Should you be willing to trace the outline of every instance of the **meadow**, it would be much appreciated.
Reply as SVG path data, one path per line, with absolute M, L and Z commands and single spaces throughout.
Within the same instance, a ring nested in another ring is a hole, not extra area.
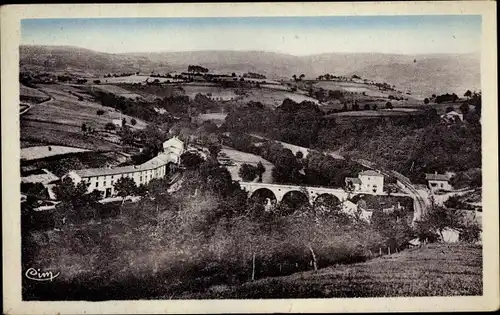
M 262 183 L 271 183 L 273 182 L 271 174 L 271 171 L 274 166 L 272 163 L 266 160 L 259 156 L 253 154 L 247 153 L 229 148 L 225 147 L 220 151 L 227 155 L 234 163 L 236 165 L 226 166 L 228 170 L 231 174 L 233 180 L 241 180 L 239 173 L 239 169 L 243 163 L 250 164 L 256 166 L 260 161 L 266 169 L 262 176 Z
M 386 297 L 451 296 L 475 296 L 482 295 L 483 290 L 482 257 L 482 246 L 465 244 L 430 244 L 423 247 L 411 249 L 373 259 L 369 261 L 350 265 L 340 265 L 333 267 L 328 267 L 317 272 L 309 271 L 278 278 L 268 278 L 237 286 L 221 286 L 214 290 L 210 290 L 197 294 L 187 294 L 174 297 L 180 299 L 188 298 L 195 299 L 241 299 L 304 298 L 336 298 L 359 297 Z
M 53 84 L 51 85 L 40 85 L 40 90 L 52 96 L 52 100 L 39 104 L 34 105 L 30 110 L 21 116 L 21 143 L 22 147 L 29 145 L 48 144 L 75 147 L 92 150 L 115 150 L 120 148 L 114 143 L 106 140 L 104 135 L 84 135 L 81 128 L 83 123 L 97 131 L 104 129 L 105 124 L 110 122 L 114 119 L 120 119 L 125 118 L 129 123 L 133 117 L 124 115 L 113 109 L 85 99 L 81 100 L 74 94 L 83 92 L 75 87 L 65 85 Z M 131 128 L 140 129 L 144 128 L 147 124 L 142 120 L 135 117 L 137 124 Z M 99 110 L 103 111 L 102 115 L 96 114 Z
M 20 84 L 20 100 L 26 102 L 31 102 L 36 103 L 44 101 L 49 99 L 48 95 L 34 88 L 28 87 L 22 84 Z
M 286 98 L 291 99 L 296 102 L 309 101 L 318 104 L 319 102 L 315 99 L 308 96 L 296 93 L 290 92 L 264 88 L 266 89 L 256 89 L 244 90 L 248 93 L 239 101 L 242 103 L 247 103 L 251 101 L 258 102 L 270 106 L 274 108 L 281 105 Z

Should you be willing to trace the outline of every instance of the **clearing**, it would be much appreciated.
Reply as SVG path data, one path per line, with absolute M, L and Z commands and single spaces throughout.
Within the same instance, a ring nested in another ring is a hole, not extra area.
M 23 102 L 33 103 L 37 103 L 45 101 L 50 99 L 50 97 L 46 94 L 34 88 L 28 87 L 24 85 L 20 84 L 20 100 Z
M 36 147 L 21 148 L 21 160 L 31 160 L 43 158 L 51 156 L 62 155 L 70 153 L 82 152 L 89 151 L 87 150 L 78 148 L 62 146 L 34 146 Z
M 263 174 L 262 179 L 262 183 L 272 183 L 272 179 L 271 172 L 274 165 L 268 161 L 259 156 L 253 154 L 247 153 L 240 151 L 227 147 L 222 147 L 224 148 L 220 151 L 225 154 L 233 161 L 235 165 L 231 165 L 225 166 L 231 174 L 233 180 L 241 181 L 242 180 L 238 173 L 240 166 L 245 163 L 250 164 L 256 166 L 258 162 L 262 162 L 266 170 Z
M 102 131 L 106 123 L 110 123 L 114 119 L 126 118 L 129 122 L 133 117 L 124 115 L 112 108 L 103 106 L 87 99 L 79 100 L 77 94 L 83 92 L 79 89 L 68 85 L 52 84 L 40 85 L 40 90 L 53 97 L 50 101 L 35 105 L 21 117 L 21 147 L 43 145 L 57 145 L 81 148 L 100 151 L 108 151 L 120 149 L 120 144 L 107 139 L 110 135 Z M 98 133 L 91 135 L 85 135 L 80 128 L 84 122 L 87 127 L 91 127 Z M 143 120 L 136 118 L 137 123 L 132 129 L 142 129 L 147 125 Z M 97 115 L 98 110 L 104 111 L 103 115 Z
M 246 95 L 239 101 L 246 104 L 251 101 L 257 102 L 274 107 L 282 105 L 283 101 L 288 98 L 298 103 L 305 101 L 309 101 L 319 105 L 319 101 L 315 99 L 308 96 L 296 93 L 274 89 L 270 89 L 266 88 L 258 89 L 252 88 L 254 89 L 245 89 Z
M 482 276 L 482 245 L 458 244 L 430 244 L 420 248 L 411 249 L 395 254 L 383 256 L 366 262 L 349 265 L 343 265 L 321 269 L 317 272 L 309 271 L 281 277 L 263 279 L 233 287 L 221 286 L 216 290 L 195 294 L 178 295 L 175 299 L 232 299 L 317 298 L 376 297 L 452 296 L 475 296 L 482 295 L 483 289 Z

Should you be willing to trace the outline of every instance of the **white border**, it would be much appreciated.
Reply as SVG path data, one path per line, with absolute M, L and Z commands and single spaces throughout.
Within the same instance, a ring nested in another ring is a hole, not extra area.
M 466 1 L 366 3 L 245 3 L 137 4 L 75 5 L 14 5 L 1 7 L 1 61 L 2 165 L 3 265 L 4 314 L 83 314 L 120 313 L 124 314 L 139 313 L 207 313 L 298 312 L 349 312 L 491 310 L 498 309 L 500 305 L 499 275 L 498 208 L 497 106 L 496 3 L 488 1 Z M 483 24 L 481 75 L 483 99 L 483 197 L 484 206 L 483 273 L 484 296 L 479 297 L 384 298 L 332 299 L 231 300 L 137 301 L 81 302 L 21 302 L 19 186 L 19 124 L 18 105 L 19 89 L 18 76 L 20 29 L 20 20 L 27 18 L 154 17 L 201 17 L 355 15 L 435 15 L 439 14 L 481 14 Z

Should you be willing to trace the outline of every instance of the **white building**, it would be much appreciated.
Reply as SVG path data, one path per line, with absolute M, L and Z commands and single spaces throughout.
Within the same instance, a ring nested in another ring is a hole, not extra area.
M 113 125 L 115 125 L 117 127 L 122 127 L 122 120 L 120 119 L 113 119 L 112 121 Z
M 346 177 L 345 181 L 347 187 L 348 185 L 355 192 L 363 192 L 377 194 L 382 194 L 384 186 L 384 177 L 381 173 L 371 170 L 367 170 L 369 171 L 364 171 L 359 174 L 357 178 Z
M 153 179 L 161 179 L 169 172 L 168 163 L 178 164 L 180 160 L 180 156 L 184 150 L 184 145 L 182 141 L 177 138 L 173 138 L 164 142 L 163 146 L 165 151 L 159 154 L 152 159 L 140 165 L 136 165 L 110 168 L 99 168 L 76 170 L 69 172 L 66 176 L 71 177 L 76 184 L 82 181 L 89 184 L 88 191 L 98 190 L 104 192 L 104 198 L 110 197 L 116 194 L 114 185 L 120 178 L 127 177 L 133 179 L 136 185 L 147 185 Z
M 183 141 L 179 139 L 179 138 L 175 136 L 175 137 L 171 138 L 163 143 L 163 147 L 164 151 L 165 154 L 169 154 L 175 161 L 176 164 L 180 163 L 180 156 L 184 153 L 185 147 Z
M 428 183 L 428 188 L 432 191 L 430 192 L 435 192 L 438 190 L 450 191 L 454 188 L 449 184 L 450 176 L 446 174 L 439 174 L 436 172 L 433 174 L 425 174 L 426 179 Z

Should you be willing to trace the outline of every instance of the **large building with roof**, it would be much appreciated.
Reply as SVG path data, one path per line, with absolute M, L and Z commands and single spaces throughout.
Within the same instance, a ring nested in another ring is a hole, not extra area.
M 346 186 L 350 188 L 354 192 L 364 192 L 378 194 L 382 194 L 384 187 L 384 176 L 380 173 L 376 171 L 370 170 L 359 173 L 357 178 L 349 177 L 345 178 L 345 182 Z
M 184 151 L 184 142 L 175 137 L 168 140 L 163 143 L 164 152 L 159 153 L 156 157 L 140 165 L 135 165 L 119 167 L 96 168 L 76 170 L 70 172 L 66 175 L 74 180 L 76 184 L 82 181 L 89 184 L 88 191 L 98 190 L 104 192 L 104 198 L 110 197 L 116 194 L 114 186 L 119 179 L 125 177 L 133 179 L 136 185 L 147 185 L 153 179 L 161 179 L 169 172 L 169 164 L 179 164 L 181 155 Z

